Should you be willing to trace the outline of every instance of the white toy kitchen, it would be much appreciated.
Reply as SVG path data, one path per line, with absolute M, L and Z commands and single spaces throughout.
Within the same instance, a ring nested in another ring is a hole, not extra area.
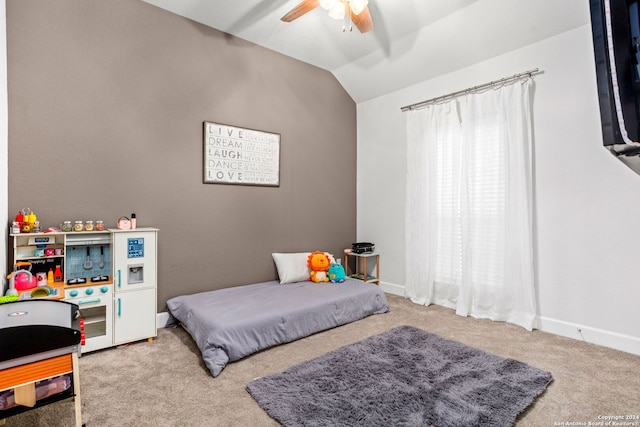
M 102 231 L 56 232 L 44 233 L 18 233 L 10 235 L 13 245 L 11 266 L 20 265 L 28 269 L 36 281 L 34 289 L 21 289 L 19 299 L 39 298 L 60 299 L 77 304 L 80 310 L 82 331 L 81 348 L 83 353 L 144 339 L 152 340 L 157 335 L 156 322 L 157 294 L 157 228 L 141 227 L 131 230 L 110 229 Z

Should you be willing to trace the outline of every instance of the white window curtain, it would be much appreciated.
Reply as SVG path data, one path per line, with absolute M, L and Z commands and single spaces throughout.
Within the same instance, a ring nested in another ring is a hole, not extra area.
M 455 309 L 458 315 L 511 322 L 532 331 L 536 316 L 533 262 L 532 225 L 531 93 L 532 81 L 530 77 L 508 85 L 407 112 L 407 159 L 408 163 L 406 209 L 406 296 L 416 303 L 425 305 L 436 304 Z

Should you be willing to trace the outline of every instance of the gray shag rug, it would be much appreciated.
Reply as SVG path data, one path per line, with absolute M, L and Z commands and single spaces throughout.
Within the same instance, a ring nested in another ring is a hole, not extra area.
M 427 332 L 411 326 L 400 326 L 294 366 L 276 374 L 255 379 L 248 384 L 247 390 L 263 410 L 284 426 L 435 426 L 439 427 L 482 426 L 503 427 L 513 425 L 517 416 L 529 406 L 545 389 L 552 380 L 551 374 L 515 360 L 502 357 Z

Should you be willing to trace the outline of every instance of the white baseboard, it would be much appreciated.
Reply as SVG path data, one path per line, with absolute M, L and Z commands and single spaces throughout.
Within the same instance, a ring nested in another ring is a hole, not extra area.
M 628 335 L 621 334 L 614 332 L 549 318 L 543 317 L 538 317 L 538 329 L 545 332 L 594 344 L 626 352 L 640 356 L 640 338 Z M 380 282 L 380 286 L 384 292 L 400 296 L 404 296 L 404 286 L 386 282 Z
M 640 355 L 640 338 L 573 323 L 543 317 L 539 317 L 539 330 L 550 333 L 618 350 L 638 355 Z
M 159 312 L 161 313 L 157 313 L 156 320 L 157 329 L 161 328 L 165 328 L 166 325 L 169 320 L 169 313 L 167 312 Z
M 399 285 L 387 282 L 380 281 L 382 282 L 379 283 L 381 290 L 382 288 L 383 292 L 389 293 L 394 295 L 403 296 L 404 298 L 404 286 Z

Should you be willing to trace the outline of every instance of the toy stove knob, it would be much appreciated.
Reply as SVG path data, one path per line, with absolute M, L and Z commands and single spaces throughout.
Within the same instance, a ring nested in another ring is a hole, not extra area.
M 72 297 L 76 297 L 78 295 L 78 291 L 76 290 L 71 290 L 70 292 L 70 296 Z
M 87 288 L 85 291 L 86 294 L 88 295 L 92 295 L 94 291 L 92 288 Z
M 104 286 L 103 285 L 100 289 L 100 292 L 103 293 L 107 293 L 108 291 L 108 287 Z

